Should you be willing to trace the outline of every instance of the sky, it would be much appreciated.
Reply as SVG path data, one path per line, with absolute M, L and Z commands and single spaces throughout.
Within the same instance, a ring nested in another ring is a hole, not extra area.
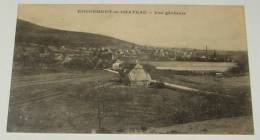
M 225 50 L 247 50 L 244 8 L 241 6 L 217 6 L 167 5 L 83 5 L 70 5 L 72 4 L 62 5 L 23 4 L 18 6 L 18 11 L 17 18 L 21 19 L 43 26 L 59 29 L 93 33 L 105 35 L 124 40 L 142 45 L 147 45 L 151 46 L 172 48 L 177 47 L 183 47 L 199 49 L 203 49 L 207 45 L 208 49 Z M 126 10 L 131 11 L 145 11 L 147 14 L 136 14 L 130 13 L 126 14 L 118 13 L 78 13 L 78 10 L 89 10 L 103 10 L 122 11 Z M 183 13 L 181 14 L 173 14 L 165 15 L 166 12 L 175 12 Z M 155 14 L 155 12 L 161 12 L 161 14 Z

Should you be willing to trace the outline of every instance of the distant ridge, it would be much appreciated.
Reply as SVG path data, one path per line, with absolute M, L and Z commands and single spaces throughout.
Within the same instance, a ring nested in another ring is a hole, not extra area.
M 79 32 L 62 30 L 45 27 L 41 26 L 19 19 L 17 19 L 16 32 L 16 40 L 15 38 L 16 43 L 23 42 L 30 42 L 39 44 L 52 45 L 67 45 L 74 46 L 95 47 L 108 47 L 123 48 L 127 48 L 139 45 L 132 43 L 104 35 L 95 34 L 91 33 Z

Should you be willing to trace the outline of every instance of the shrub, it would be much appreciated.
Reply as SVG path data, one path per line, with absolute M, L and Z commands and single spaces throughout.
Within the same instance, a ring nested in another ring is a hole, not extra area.
M 240 56 L 234 59 L 234 61 L 236 64 L 236 66 L 229 69 L 228 72 L 229 73 L 245 73 L 249 72 L 249 67 L 247 54 L 246 53 L 241 55 Z

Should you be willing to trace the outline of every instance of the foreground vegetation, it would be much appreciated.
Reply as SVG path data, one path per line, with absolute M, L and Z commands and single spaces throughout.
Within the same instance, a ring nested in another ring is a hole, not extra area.
M 8 120 L 8 131 L 13 132 L 61 132 L 84 133 L 127 133 L 144 132 L 152 127 L 162 127 L 199 121 L 229 117 L 240 116 L 251 116 L 251 106 L 250 93 L 248 90 L 249 86 L 246 80 L 249 76 L 241 77 L 227 77 L 215 78 L 207 76 L 194 76 L 194 77 L 179 75 L 175 75 L 176 80 L 170 79 L 173 77 L 160 76 L 166 80 L 172 80 L 187 86 L 199 86 L 206 89 L 217 83 L 227 84 L 212 89 L 221 94 L 231 94 L 237 97 L 233 99 L 213 96 L 181 91 L 166 89 L 158 89 L 142 87 L 132 87 L 123 85 L 117 81 L 119 77 L 115 74 L 109 73 L 101 70 L 99 71 L 90 71 L 83 73 L 73 73 L 47 74 L 31 76 L 21 76 L 13 77 Z M 235 86 L 240 86 L 240 90 L 246 92 L 238 93 Z M 154 73 L 152 77 L 157 78 Z M 206 83 L 203 79 L 207 79 Z

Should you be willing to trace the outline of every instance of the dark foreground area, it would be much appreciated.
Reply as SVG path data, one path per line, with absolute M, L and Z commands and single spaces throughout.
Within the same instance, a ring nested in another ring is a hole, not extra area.
M 12 79 L 7 132 L 48 132 L 53 133 L 57 132 L 62 133 L 182 133 L 185 129 L 185 133 L 232 134 L 253 134 L 253 128 L 249 79 L 249 75 L 228 77 L 203 76 L 167 75 L 162 75 L 159 73 L 152 73 L 152 78 L 173 83 L 200 89 L 206 91 L 213 91 L 219 94 L 225 94 L 232 95 L 233 98 L 226 98 L 222 96 L 214 96 L 163 88 L 163 89 L 123 85 L 118 82 L 118 75 L 101 70 L 83 72 L 81 73 L 62 73 L 44 74 L 21 76 L 13 76 Z M 190 126 L 196 129 L 200 121 L 203 126 L 203 131 L 194 131 L 194 129 L 189 130 L 190 125 L 185 123 L 196 123 Z M 240 130 L 244 130 L 246 125 L 246 131 L 232 131 L 233 129 Z M 206 120 L 215 120 L 208 123 L 202 122 Z M 225 123 L 222 119 L 227 119 L 229 123 Z M 216 126 L 216 131 L 209 131 Z M 242 119 L 237 119 L 237 117 L 242 117 Z M 167 131 L 168 127 L 171 131 Z

